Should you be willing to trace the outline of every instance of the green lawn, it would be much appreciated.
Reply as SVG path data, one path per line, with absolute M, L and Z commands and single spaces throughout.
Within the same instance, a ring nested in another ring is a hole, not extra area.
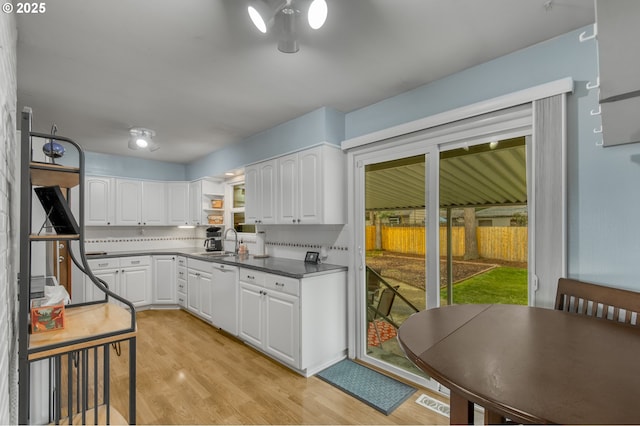
M 527 269 L 507 267 L 499 267 L 453 285 L 453 300 L 454 304 L 473 304 L 496 303 L 528 305 L 527 284 Z M 446 288 L 441 288 L 441 305 L 446 304 Z

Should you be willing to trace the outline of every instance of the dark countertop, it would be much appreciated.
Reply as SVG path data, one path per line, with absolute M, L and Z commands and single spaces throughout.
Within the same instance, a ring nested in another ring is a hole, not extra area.
M 307 277 L 345 271 L 349 268 L 345 266 L 328 264 L 316 264 L 306 263 L 302 260 L 272 257 L 260 258 L 256 258 L 252 255 L 244 256 L 233 255 L 227 256 L 212 256 L 204 254 L 203 248 L 199 247 L 192 248 L 156 249 L 150 249 L 135 251 L 122 251 L 100 252 L 93 254 L 87 251 L 87 259 L 95 259 L 130 256 L 165 255 L 178 255 L 200 260 L 231 265 L 299 279 Z

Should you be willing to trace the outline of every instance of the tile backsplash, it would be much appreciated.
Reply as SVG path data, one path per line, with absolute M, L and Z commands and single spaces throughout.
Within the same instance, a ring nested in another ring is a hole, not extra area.
M 348 265 L 348 227 L 333 225 L 268 225 L 260 228 L 266 232 L 265 243 L 265 252 L 271 256 L 302 260 L 307 251 L 317 251 L 327 255 L 323 262 L 335 264 Z M 150 249 L 162 249 L 203 247 L 206 234 L 206 227 L 187 229 L 168 227 L 86 227 L 84 237 L 86 253 L 96 252 L 131 251 Z M 255 234 L 240 234 L 239 239 L 247 245 L 250 254 L 256 254 Z M 225 250 L 234 251 L 234 243 L 232 234 L 228 234 L 228 238 L 225 242 Z
M 168 227 L 86 227 L 84 238 L 86 252 L 115 251 L 129 251 L 149 249 L 187 248 L 203 246 L 204 236 L 199 236 L 196 228 L 186 229 L 166 226 Z

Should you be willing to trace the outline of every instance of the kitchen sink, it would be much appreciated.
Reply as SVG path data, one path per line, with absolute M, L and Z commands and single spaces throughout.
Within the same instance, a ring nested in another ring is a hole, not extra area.
M 234 255 L 234 253 L 232 252 L 224 251 L 214 251 L 212 252 L 205 252 L 197 253 L 195 254 L 199 256 L 214 257 L 224 257 Z

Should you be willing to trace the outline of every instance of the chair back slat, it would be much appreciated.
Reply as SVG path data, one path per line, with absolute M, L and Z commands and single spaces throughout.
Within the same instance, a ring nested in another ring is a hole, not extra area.
M 640 326 L 638 319 L 638 313 L 640 313 L 640 293 L 578 281 L 573 279 L 559 278 L 555 304 L 555 309 L 578 314 L 595 317 L 626 323 L 636 326 Z

